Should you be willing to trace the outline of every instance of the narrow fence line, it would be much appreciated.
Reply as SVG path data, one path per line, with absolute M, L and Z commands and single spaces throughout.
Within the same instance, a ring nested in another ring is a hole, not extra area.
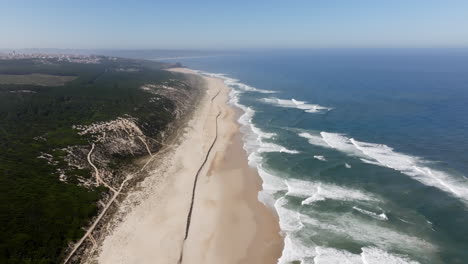
M 217 133 L 218 127 L 217 128 L 218 119 L 219 115 L 220 117 L 221 112 L 218 112 L 218 113 L 216 117 L 216 132 L 215 137 L 207 153 L 203 162 L 197 172 L 195 177 L 193 186 L 191 203 L 187 219 L 186 229 L 184 241 L 185 240 L 187 239 L 191 221 L 191 217 L 193 209 L 194 202 L 196 190 L 197 183 L 198 181 L 199 175 L 204 166 L 208 160 L 210 154 L 217 140 L 218 135 Z
M 220 112 L 219 110 L 215 118 L 215 136 L 208 150 L 202 163 L 196 173 L 192 190 L 191 205 L 190 203 L 189 211 L 187 216 L 185 234 L 184 239 L 182 243 L 180 256 L 177 264 L 181 264 L 183 260 L 183 256 L 185 241 L 187 240 L 190 228 L 191 220 L 193 209 L 196 191 L 196 187 L 198 182 L 199 175 L 202 170 L 207 162 L 211 152 L 217 140 L 218 136 L 218 119 L 221 114 L 221 110 Z M 211 98 L 212 103 L 217 96 L 218 96 L 221 91 L 221 89 L 219 89 L 217 93 Z

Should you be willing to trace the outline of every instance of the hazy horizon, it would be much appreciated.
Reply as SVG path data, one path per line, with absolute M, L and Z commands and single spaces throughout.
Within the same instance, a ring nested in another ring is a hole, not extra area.
M 386 3 L 363 0 L 351 3 L 344 1 L 313 2 L 305 1 L 286 2 L 278 1 L 267 1 L 224 3 L 209 1 L 179 3 L 142 1 L 136 4 L 120 1 L 81 1 L 72 5 L 64 1 L 53 0 L 43 1 L 17 1 L 13 2 L 1 0 L 0 30 L 5 34 L 0 43 L 0 49 L 46 48 L 69 49 L 185 49 L 209 50 L 252 49 L 356 48 L 468 48 L 468 35 L 466 31 L 468 24 L 468 3 L 464 1 L 415 1 L 409 2 L 400 0 Z

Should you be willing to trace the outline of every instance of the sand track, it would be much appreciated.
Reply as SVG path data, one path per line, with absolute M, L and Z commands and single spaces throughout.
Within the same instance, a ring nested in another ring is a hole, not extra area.
M 122 183 L 118 191 L 115 191 L 114 194 L 105 207 L 93 223 L 89 228 L 85 234 L 75 245 L 73 249 L 69 254 L 66 259 L 65 258 L 64 264 L 66 264 L 71 258 L 82 244 L 92 233 L 107 211 L 112 204 L 120 193 L 122 189 L 125 184 L 130 178 L 128 176 Z
M 95 149 L 95 145 L 96 144 L 92 143 L 92 147 L 90 151 L 88 152 L 87 159 L 87 160 L 91 167 L 92 166 L 95 172 L 96 182 L 96 183 L 99 187 L 100 183 L 102 184 L 113 192 L 116 193 L 117 191 L 112 187 L 105 182 L 100 176 L 100 174 L 98 168 L 92 163 L 91 159 L 91 155 L 94 149 Z

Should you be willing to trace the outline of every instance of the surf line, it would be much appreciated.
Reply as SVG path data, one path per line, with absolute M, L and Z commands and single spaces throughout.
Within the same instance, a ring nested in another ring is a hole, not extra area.
M 191 221 L 196 191 L 196 188 L 200 172 L 204 167 L 207 162 L 211 152 L 217 140 L 218 136 L 218 119 L 221 114 L 221 110 L 220 112 L 219 110 L 215 118 L 215 136 L 208 150 L 202 163 L 196 173 L 192 190 L 192 194 L 190 207 L 188 213 L 186 222 L 186 226 L 184 239 L 182 242 L 180 257 L 179 256 L 178 264 L 181 264 L 183 260 L 183 256 L 185 243 L 188 237 Z M 211 98 L 211 102 L 213 102 L 215 98 L 220 94 L 221 89 Z

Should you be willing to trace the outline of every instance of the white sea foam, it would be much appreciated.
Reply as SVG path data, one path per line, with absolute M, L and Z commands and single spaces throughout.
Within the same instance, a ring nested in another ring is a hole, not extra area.
M 279 145 L 273 143 L 267 142 L 262 142 L 262 143 L 259 149 L 257 150 L 261 153 L 266 152 L 278 152 L 283 153 L 296 154 L 300 153 L 299 151 L 295 150 L 291 150 Z
M 326 161 L 326 158 L 324 156 L 320 155 L 314 155 L 313 157 L 318 160 L 322 161 Z
M 259 154 L 266 152 L 276 152 L 292 154 L 297 154 L 301 152 L 295 150 L 289 149 L 280 145 L 270 142 L 266 142 L 265 139 L 272 139 L 277 135 L 274 133 L 269 133 L 263 131 L 257 127 L 252 123 L 252 119 L 255 113 L 255 112 L 252 108 L 243 106 L 241 107 L 244 111 L 244 114 L 239 118 L 238 122 L 243 125 L 244 139 L 244 147 L 249 154 L 250 160 L 255 160 L 255 164 L 251 164 L 255 167 L 258 165 L 261 158 Z
M 329 147 L 348 153 L 353 154 L 359 156 L 363 154 L 358 150 L 356 148 L 350 141 L 348 138 L 341 134 L 324 132 L 321 132 L 320 134 L 322 138 Z
M 255 126 L 252 122 L 252 120 L 255 114 L 255 111 L 251 108 L 249 107 L 239 106 L 244 112 L 244 114 L 239 118 L 238 122 L 243 125 L 247 127 L 252 133 L 260 139 L 271 139 L 275 137 L 276 135 L 275 133 L 271 133 L 265 132 Z M 238 103 L 236 106 L 239 105 Z
M 418 262 L 411 260 L 404 256 L 401 256 L 396 254 L 392 254 L 381 249 L 373 247 L 364 247 L 361 254 L 354 254 L 348 251 L 344 250 L 340 250 L 332 248 L 320 247 L 316 247 L 317 256 L 313 259 L 315 264 L 417 264 Z
M 345 163 L 345 167 L 349 169 L 350 168 L 352 168 L 350 167 L 352 166 L 347 163 Z
M 408 221 L 402 218 L 398 217 L 398 219 L 405 223 L 410 224 L 415 224 L 415 223 Z
M 270 208 L 276 211 L 275 205 L 276 201 L 273 196 L 277 192 L 286 190 L 287 187 L 283 179 L 270 173 L 265 170 L 261 164 L 256 166 L 256 167 L 259 174 L 262 179 L 262 189 L 258 195 L 259 200 Z
M 285 195 L 307 198 L 302 201 L 303 205 L 311 204 L 317 201 L 328 200 L 326 199 L 334 200 L 351 201 L 355 200 L 368 201 L 377 201 L 377 199 L 370 194 L 354 189 L 345 188 L 336 185 L 323 183 L 319 182 L 313 182 L 294 179 L 289 179 L 285 181 L 288 191 Z
M 278 261 L 278 264 L 290 264 L 294 261 L 299 261 L 303 264 L 314 264 L 313 258 L 316 254 L 315 248 L 310 246 L 311 245 L 306 245 L 296 238 L 293 238 L 294 234 L 287 234 L 284 239 L 284 245 L 282 255 Z
M 468 205 L 468 180 L 460 177 L 456 177 L 440 170 L 432 169 L 428 167 L 429 162 L 420 158 L 397 152 L 387 145 L 363 142 L 347 137 L 344 135 L 336 133 L 321 132 L 319 136 L 303 132 L 297 135 L 307 138 L 310 144 L 316 145 L 324 147 L 324 142 L 329 147 L 351 155 L 359 157 L 361 161 L 371 164 L 391 168 L 409 176 L 414 179 L 426 185 L 437 188 L 461 199 L 464 203 Z
M 256 168 L 263 182 L 262 187 L 262 191 L 259 192 L 258 197 L 259 200 L 270 208 L 274 209 L 275 200 L 272 195 L 278 191 L 287 189 L 282 179 L 268 172 L 263 167 L 262 162 L 262 153 L 267 152 L 276 152 L 292 154 L 296 154 L 300 151 L 288 149 L 280 145 L 264 141 L 267 139 L 273 139 L 277 135 L 273 133 L 264 132 L 253 124 L 252 119 L 255 114 L 254 110 L 239 103 L 238 96 L 235 92 L 231 92 L 231 103 L 245 111 L 237 121 L 242 125 L 241 130 L 243 132 L 244 148 L 248 154 L 248 160 L 249 166 Z M 231 91 L 235 91 L 233 88 Z
M 384 220 L 384 221 L 388 220 L 388 218 L 385 213 L 379 213 L 381 214 L 376 213 L 360 208 L 356 206 L 353 206 L 353 209 L 361 213 L 369 216 L 376 219 L 380 220 Z
M 249 92 L 255 92 L 259 93 L 270 94 L 277 93 L 277 91 L 268 90 L 260 89 L 241 83 L 238 80 L 230 78 L 225 78 L 225 79 L 224 83 L 232 88 L 236 88 L 242 91 Z
M 244 148 L 248 154 L 248 161 L 250 166 L 256 168 L 263 181 L 262 190 L 258 196 L 259 200 L 274 209 L 275 200 L 272 195 L 276 192 L 282 190 L 287 190 L 283 180 L 266 171 L 261 164 L 262 158 L 261 153 L 266 152 L 276 152 L 292 154 L 297 154 L 299 151 L 289 149 L 274 143 L 265 141 L 265 140 L 277 137 L 275 133 L 266 132 L 255 126 L 252 121 L 255 114 L 254 109 L 240 104 L 239 99 L 240 95 L 245 92 L 272 93 L 276 93 L 275 91 L 258 89 L 257 88 L 241 83 L 238 79 L 231 78 L 224 74 L 218 74 L 200 71 L 196 71 L 200 74 L 207 76 L 223 79 L 226 85 L 231 88 L 229 94 L 230 99 L 229 103 L 243 110 L 243 113 L 238 120 L 241 125 L 241 131 L 243 132 Z
M 280 226 L 285 236 L 285 242 L 282 256 L 277 263 L 288 263 L 294 260 L 301 259 L 303 264 L 313 264 L 313 261 L 306 260 L 315 254 L 314 250 L 311 251 L 308 246 L 303 244 L 298 240 L 291 237 L 293 232 L 300 230 L 303 226 L 299 218 L 300 214 L 290 209 L 284 207 L 286 200 L 282 199 L 275 200 L 274 195 L 279 192 L 287 190 L 287 185 L 283 179 L 269 172 L 262 166 L 262 152 L 283 152 L 291 154 L 296 154 L 300 152 L 289 149 L 274 143 L 265 141 L 273 139 L 277 136 L 275 133 L 264 132 L 253 124 L 252 120 L 255 114 L 254 110 L 239 103 L 239 99 L 241 94 L 246 91 L 252 91 L 264 93 L 271 93 L 274 91 L 260 91 L 249 86 L 240 85 L 237 80 L 225 80 L 225 83 L 231 87 L 230 96 L 230 103 L 242 109 L 244 112 L 238 121 L 242 125 L 241 130 L 244 135 L 244 148 L 248 154 L 249 165 L 256 168 L 263 182 L 262 189 L 258 195 L 258 199 L 263 203 L 277 212 L 280 220 Z
M 255 92 L 259 93 L 270 94 L 277 93 L 277 91 L 268 90 L 260 89 L 242 83 L 237 79 L 229 77 L 228 76 L 227 74 L 212 73 L 201 71 L 196 70 L 197 73 L 206 76 L 222 79 L 226 85 L 232 88 L 243 91 L 244 92 Z
M 254 125 L 251 121 L 256 111 L 239 103 L 240 94 L 247 92 L 272 93 L 273 91 L 260 90 L 240 83 L 239 81 L 222 74 L 216 74 L 202 73 L 215 77 L 224 79 L 225 83 L 231 87 L 230 96 L 230 103 L 242 109 L 244 113 L 239 120 L 244 137 L 244 147 L 249 155 L 249 166 L 256 167 L 263 181 L 263 189 L 258 196 L 260 201 L 277 210 L 280 221 L 280 226 L 284 233 L 285 241 L 283 252 L 278 264 L 284 264 L 298 260 L 303 264 L 324 263 L 345 263 L 343 259 L 358 259 L 345 251 L 336 253 L 342 256 L 333 258 L 333 249 L 319 249 L 310 241 L 301 239 L 298 235 L 307 229 L 307 232 L 315 232 L 321 230 L 326 230 L 343 237 L 352 238 L 366 244 L 370 243 L 381 248 L 386 248 L 396 244 L 402 247 L 417 248 L 429 247 L 424 242 L 410 236 L 404 235 L 386 228 L 378 227 L 368 223 L 356 222 L 348 216 L 338 216 L 339 220 L 335 222 L 336 214 L 328 216 L 330 221 L 316 220 L 293 209 L 288 207 L 286 197 L 275 200 L 274 195 L 287 190 L 288 194 L 304 198 L 303 204 L 312 203 L 316 201 L 329 199 L 370 201 L 375 199 L 372 195 L 359 191 L 328 184 L 289 180 L 285 181 L 282 177 L 275 175 L 264 168 L 262 162 L 262 152 L 296 152 L 270 142 L 278 135 L 263 131 Z M 319 112 L 331 109 L 294 100 L 284 100 L 295 105 L 288 106 L 310 112 Z M 387 256 L 385 250 L 381 252 L 363 249 L 363 254 L 355 256 L 363 258 L 361 264 L 374 263 L 375 255 Z M 324 141 L 321 135 L 317 136 L 303 132 L 302 136 L 308 139 L 309 143 L 316 145 L 320 144 L 323 147 L 331 147 L 328 143 Z M 381 262 L 385 263 L 407 263 L 405 262 Z M 313 228 L 304 228 L 304 225 L 313 226 Z M 284 102 L 278 100 L 279 104 Z
M 276 201 L 275 206 L 276 210 L 278 213 L 280 220 L 280 227 L 282 231 L 291 232 L 298 231 L 304 227 L 300 219 L 301 215 L 299 212 L 286 208 L 285 205 L 287 204 L 287 200 L 283 197 L 282 197 Z
M 244 112 L 238 120 L 241 125 L 241 131 L 243 132 L 244 148 L 248 154 L 248 160 L 249 166 L 256 168 L 263 182 L 262 187 L 262 191 L 259 192 L 258 197 L 259 200 L 270 208 L 275 209 L 275 199 L 273 198 L 273 194 L 282 190 L 286 190 L 286 186 L 282 179 L 268 172 L 263 167 L 262 162 L 262 153 L 269 152 L 275 152 L 293 154 L 298 154 L 299 151 L 289 149 L 277 144 L 270 142 L 266 142 L 266 140 L 275 138 L 277 135 L 273 133 L 266 132 L 255 126 L 252 121 L 255 114 L 255 112 L 251 107 L 247 107 L 239 103 L 239 97 L 242 92 L 238 89 L 240 88 L 231 86 L 230 97 L 230 103 L 235 106 L 243 110 Z M 238 83 L 237 80 L 230 79 L 226 82 Z
M 360 158 L 361 161 L 365 163 L 375 165 L 380 166 L 381 164 L 375 161 L 369 160 L 370 159 Z
M 291 150 L 277 144 L 270 142 L 266 142 L 265 140 L 275 138 L 277 134 L 266 132 L 255 126 L 252 121 L 255 114 L 254 109 L 240 104 L 239 100 L 242 93 L 246 92 L 275 93 L 275 91 L 261 90 L 241 83 L 235 79 L 227 77 L 222 74 L 212 74 L 203 72 L 202 74 L 210 76 L 224 79 L 225 84 L 231 88 L 229 95 L 231 104 L 243 110 L 244 112 L 238 120 L 241 125 L 241 130 L 243 134 L 244 148 L 248 154 L 248 160 L 249 166 L 256 168 L 262 180 L 262 189 L 258 194 L 258 199 L 263 203 L 274 210 L 276 210 L 275 205 L 277 202 L 273 196 L 276 192 L 286 190 L 287 188 L 283 179 L 268 172 L 262 165 L 262 157 L 261 153 L 268 152 L 276 152 L 294 154 L 300 153 L 295 150 Z
M 333 234 L 334 239 L 341 239 L 352 240 L 359 243 L 369 244 L 370 243 L 380 248 L 387 249 L 397 249 L 418 254 L 426 254 L 435 251 L 435 246 L 428 242 L 420 238 L 391 229 L 385 226 L 382 226 L 372 221 L 364 221 L 355 217 L 351 214 L 346 214 L 338 215 L 335 213 L 328 213 L 317 211 L 313 211 L 314 218 L 304 215 L 300 215 L 299 217 L 306 229 L 311 229 L 318 233 L 327 232 Z
M 310 104 L 304 101 L 300 101 L 293 99 L 288 100 L 284 99 L 280 99 L 275 97 L 271 97 L 269 98 L 265 98 L 261 99 L 261 101 L 277 106 L 288 108 L 292 108 L 304 110 L 305 112 L 312 113 L 318 113 L 332 110 L 332 108 L 330 108 L 322 106 L 315 104 Z
M 301 261 L 301 263 L 361 263 L 365 264 L 370 263 L 413 263 L 417 263 L 405 257 L 389 253 L 382 249 L 391 249 L 395 248 L 400 250 L 417 254 L 430 254 L 435 251 L 435 247 L 431 244 L 419 238 L 393 230 L 389 228 L 374 224 L 373 222 L 361 221 L 349 214 L 339 215 L 332 213 L 326 213 L 315 211 L 312 213 L 315 218 L 302 214 L 295 210 L 286 208 L 287 204 L 287 200 L 283 197 L 278 200 L 275 204 L 280 219 L 280 227 L 285 233 L 285 243 L 282 255 L 278 262 L 281 264 L 291 263 L 293 261 Z M 347 251 L 330 248 L 316 247 L 310 241 L 304 242 L 298 235 L 304 232 L 312 232 L 318 235 L 324 232 L 334 237 L 333 240 L 352 240 L 364 244 L 371 244 L 376 247 L 371 248 L 362 248 L 362 254 L 353 254 Z
M 461 199 L 468 204 L 468 181 L 454 177 L 445 172 L 431 169 L 425 166 L 426 162 L 417 157 L 412 156 L 396 152 L 391 148 L 385 145 L 362 142 L 355 140 L 351 138 L 350 141 L 356 148 L 366 155 L 377 161 L 380 165 L 388 167 L 399 171 L 428 186 L 432 186 L 449 193 Z
M 301 137 L 308 139 L 308 141 L 310 144 L 327 148 L 331 147 L 323 140 L 323 138 L 319 135 L 315 135 L 305 132 L 304 132 L 297 134 Z
M 315 264 L 362 264 L 361 256 L 344 250 L 340 250 L 332 248 L 320 247 L 316 247 L 317 256 L 313 259 Z
M 287 207 L 287 200 L 283 196 L 275 203 L 275 207 L 281 220 L 280 227 L 286 234 L 283 254 L 278 263 L 289 263 L 295 260 L 304 263 L 412 263 L 405 258 L 390 254 L 383 250 L 366 250 L 364 255 L 355 254 L 345 251 L 329 248 L 314 248 L 309 240 L 306 245 L 294 234 L 305 232 L 313 232 L 317 234 L 325 232 L 333 235 L 337 239 L 350 239 L 359 243 L 370 244 L 386 249 L 396 248 L 418 253 L 431 252 L 435 249 L 433 245 L 419 238 L 378 225 L 370 221 L 363 221 L 350 214 L 344 214 L 340 215 L 315 211 L 311 213 L 314 218 Z M 358 191 L 332 185 L 298 180 L 285 180 L 288 190 L 287 195 L 302 197 L 309 197 L 310 202 L 327 199 L 346 200 L 356 200 L 377 201 L 371 195 Z M 388 257 L 389 262 L 373 262 L 380 257 Z M 386 216 L 382 214 L 375 214 L 374 217 L 384 220 Z M 314 262 L 309 261 L 315 255 Z M 363 262 L 365 256 L 369 262 Z M 373 212 L 361 210 L 369 214 Z M 407 262 L 393 262 L 398 260 Z
M 385 251 L 378 248 L 372 248 L 366 247 L 361 249 L 363 252 L 361 254 L 362 259 L 362 263 L 367 264 L 418 264 L 419 262 L 411 260 L 405 256 L 395 255 L 397 254 L 391 254 Z
M 390 253 L 384 250 L 374 247 L 363 247 L 360 254 L 355 254 L 348 251 L 332 248 L 320 246 L 313 247 L 304 245 L 298 241 L 287 236 L 285 239 L 284 249 L 292 249 L 287 251 L 283 251 L 283 256 L 278 260 L 278 264 L 289 264 L 295 261 L 299 261 L 303 264 L 384 264 L 418 264 L 419 262 L 410 259 L 406 256 Z

